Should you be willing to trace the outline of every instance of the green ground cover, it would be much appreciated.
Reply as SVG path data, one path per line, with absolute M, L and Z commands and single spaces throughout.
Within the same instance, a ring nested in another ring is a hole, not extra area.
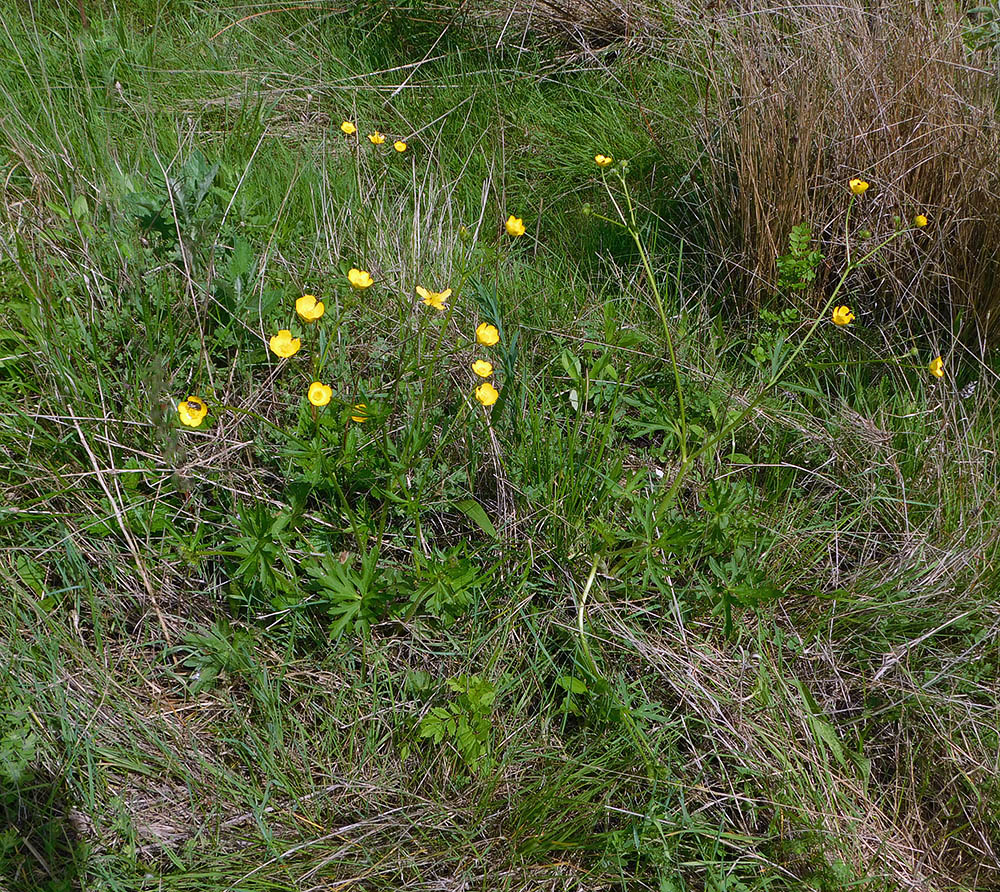
M 86 30 L 73 4 L 16 4 L 0 26 L 0 314 L 0 445 L 4 484 L 0 512 L 0 891 L 60 890 L 610 889 L 694 890 L 984 889 L 1000 883 L 996 375 L 967 311 L 874 324 L 868 292 L 844 257 L 828 269 L 808 221 L 790 237 L 766 302 L 751 309 L 720 268 L 700 172 L 706 137 L 695 124 L 704 93 L 696 68 L 626 41 L 580 54 L 456 5 L 373 4 L 285 9 L 176 1 L 90 8 Z M 934 233 L 903 221 L 863 236 L 879 185 L 856 197 L 842 184 L 855 262 L 885 239 L 919 248 Z M 476 399 L 475 359 L 489 359 L 499 399 L 487 408 Z M 191 394 L 209 410 L 197 426 L 184 426 L 176 407 Z M 324 301 L 324 316 L 308 323 L 294 309 L 303 293 Z M 302 342 L 286 360 L 268 348 L 280 328 Z M 419 300 L 416 288 L 451 292 L 441 312 Z M 833 325 L 831 301 L 855 309 L 851 325 Z M 332 388 L 326 406 L 306 400 L 313 380 Z M 348 284 L 352 267 L 372 273 L 369 289 Z M 481 323 L 497 327 L 498 344 L 476 343 Z M 523 236 L 504 230 L 510 214 L 524 220 Z

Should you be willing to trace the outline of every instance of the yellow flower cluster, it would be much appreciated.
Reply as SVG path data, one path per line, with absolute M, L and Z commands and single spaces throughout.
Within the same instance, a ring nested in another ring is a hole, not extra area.
M 280 358 L 289 358 L 297 353 L 301 347 L 301 338 L 293 337 L 290 330 L 282 329 L 268 341 L 271 351 Z M 325 304 L 314 295 L 305 293 L 295 301 L 296 314 L 306 322 L 315 322 L 325 314 Z M 325 407 L 331 402 L 333 395 L 332 387 L 319 381 L 313 381 L 308 388 L 307 395 L 308 403 L 317 408 Z M 351 286 L 360 291 L 367 289 L 375 282 L 367 271 L 351 267 L 347 277 Z M 352 419 L 357 422 L 363 422 L 368 417 L 365 405 L 360 403 L 354 407 Z M 186 415 L 197 416 L 192 410 L 179 407 L 182 423 L 189 424 L 184 420 Z M 353 126 L 348 122 L 341 128 L 346 133 L 353 133 Z M 202 419 L 198 418 L 196 423 L 190 426 L 196 426 Z M 189 403 L 196 398 L 189 398 Z
M 499 341 L 499 332 L 496 326 L 489 323 L 484 322 L 477 325 L 476 334 L 477 343 L 487 347 L 495 346 Z M 499 393 L 493 384 L 489 381 L 485 381 L 475 389 L 475 398 L 485 407 L 489 407 L 497 401 Z M 474 374 L 481 378 L 489 378 L 493 372 L 493 366 L 491 362 L 481 359 L 477 359 L 470 365 Z
M 385 134 L 376 129 L 372 133 L 368 134 L 368 140 L 374 145 L 378 146 L 384 144 L 386 140 Z M 341 131 L 348 136 L 354 136 L 357 132 L 357 127 L 353 122 L 344 120 L 340 126 Z M 397 140 L 393 143 L 393 147 L 397 153 L 402 153 L 408 150 L 408 144 L 402 140 Z
M 854 321 L 855 315 L 847 305 L 840 305 L 833 308 L 832 315 L 832 322 L 838 326 L 846 326 Z M 855 196 L 861 196 L 869 189 L 869 183 L 859 178 L 852 178 L 848 183 L 850 191 Z M 928 372 L 939 379 L 944 377 L 944 364 L 941 356 L 937 356 L 928 365 Z M 928 217 L 921 213 L 913 216 L 913 225 L 919 229 L 927 227 L 929 223 Z M 916 347 L 913 354 L 916 355 Z

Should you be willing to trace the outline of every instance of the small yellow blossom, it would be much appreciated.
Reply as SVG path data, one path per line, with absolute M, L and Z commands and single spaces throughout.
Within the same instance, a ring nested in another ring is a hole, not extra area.
M 845 306 L 838 306 L 833 309 L 832 320 L 836 325 L 841 326 L 849 325 L 855 318 L 849 307 Z
M 377 145 L 382 145 L 385 141 L 385 135 L 376 130 L 374 132 L 368 135 L 368 138 L 372 144 Z
M 853 194 L 860 196 L 868 189 L 869 185 L 867 182 L 859 178 L 852 178 L 849 183 L 849 187 Z
M 332 397 L 332 388 L 317 381 L 310 385 L 307 396 L 310 403 L 315 406 L 320 407 L 326 406 L 330 401 Z
M 369 417 L 366 404 L 364 403 L 358 403 L 353 406 L 353 413 L 351 417 L 354 422 L 360 423 L 364 423 Z
M 295 354 L 301 348 L 301 342 L 299 338 L 292 338 L 290 330 L 279 330 L 278 334 L 271 337 L 269 342 L 271 350 L 280 357 L 287 358 Z
M 942 357 L 939 356 L 932 360 L 928 367 L 931 374 L 938 378 L 943 378 L 944 374 L 943 363 Z
M 442 292 L 434 292 L 430 291 L 418 285 L 415 290 L 422 299 L 423 303 L 437 310 L 444 310 L 446 302 L 452 293 L 452 289 L 447 289 Z
M 474 373 L 480 377 L 485 378 L 489 377 L 492 373 L 493 367 L 491 363 L 485 360 L 480 359 L 473 362 L 471 366 Z
M 605 168 L 609 166 L 613 163 L 613 157 L 609 155 L 597 154 L 594 159 L 596 164 L 601 168 Z
M 484 322 L 476 328 L 476 336 L 477 340 L 481 345 L 489 347 L 498 343 L 499 339 L 499 333 L 497 328 L 491 324 Z
M 194 428 L 200 426 L 207 414 L 207 407 L 203 400 L 196 396 L 191 395 L 185 400 L 178 403 L 177 409 L 180 420 L 183 425 Z
M 915 225 L 919 228 L 925 228 L 928 224 L 928 218 L 922 214 L 918 214 L 914 219 Z
M 505 223 L 506 232 L 513 237 L 519 237 L 525 233 L 525 228 L 522 219 L 514 216 L 510 215 Z
M 475 389 L 475 394 L 476 398 L 482 405 L 487 407 L 495 403 L 498 399 L 499 393 L 491 383 L 485 382 Z
M 355 125 L 349 121 L 345 121 L 341 124 L 340 128 L 342 132 L 349 136 L 355 134 L 357 129 Z
M 348 278 L 352 286 L 360 290 L 366 289 L 372 285 L 374 281 L 371 276 L 367 271 L 351 268 L 348 274 Z
M 323 302 L 317 300 L 315 296 L 310 294 L 306 294 L 296 300 L 296 311 L 301 318 L 306 321 L 314 321 L 319 319 L 325 312 L 325 307 Z
M 407 143 L 401 140 L 397 140 L 393 145 L 394 149 L 399 153 L 404 153 L 407 149 Z

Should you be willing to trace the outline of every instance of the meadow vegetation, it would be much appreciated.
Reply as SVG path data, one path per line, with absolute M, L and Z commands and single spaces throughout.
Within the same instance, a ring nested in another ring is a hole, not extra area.
M 889 1 L 780 6 L 549 0 L 255 4 L 178 0 L 24 3 L 0 16 L 0 468 L 0 659 L 0 891 L 253 892 L 284 890 L 987 890 L 1000 887 L 1000 470 L 994 321 L 1000 309 L 996 11 Z

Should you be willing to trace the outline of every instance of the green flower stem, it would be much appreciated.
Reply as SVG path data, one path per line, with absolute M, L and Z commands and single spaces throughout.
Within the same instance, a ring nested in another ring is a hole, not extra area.
M 681 465 L 673 481 L 661 501 L 656 513 L 656 523 L 661 522 L 664 513 L 676 496 L 689 470 L 699 458 L 729 436 L 759 404 L 765 393 L 779 382 L 790 365 L 809 341 L 837 298 L 851 272 L 862 265 L 874 256 L 886 246 L 909 230 L 900 230 L 890 236 L 858 260 L 853 261 L 845 268 L 832 293 L 814 322 L 810 326 L 802 340 L 781 367 L 764 386 L 756 399 L 752 400 L 748 406 L 729 422 L 714 436 L 710 438 L 690 456 L 682 457 Z
M 685 405 L 679 367 L 661 294 L 647 254 L 638 231 L 634 209 L 624 175 L 619 173 L 628 210 L 627 218 L 615 200 L 605 180 L 604 184 L 610 196 L 638 250 L 646 276 L 653 291 L 662 325 L 673 371 L 678 398 L 681 433 L 680 447 L 682 464 L 687 461 L 687 452 L 688 430 L 686 420 Z
M 423 386 L 419 395 L 414 417 L 421 417 L 426 395 L 431 385 L 441 349 L 445 333 L 452 318 L 456 307 L 456 301 L 451 299 L 457 297 L 458 289 L 454 289 L 451 297 L 445 318 L 438 334 L 424 378 Z M 423 323 L 420 328 L 423 329 Z
M 600 670 L 590 649 L 588 638 L 585 628 L 585 613 L 587 600 L 596 578 L 601 556 L 594 554 L 589 574 L 580 597 L 577 609 L 577 628 L 580 638 L 581 648 L 586 658 L 589 670 L 593 673 L 594 677 L 607 683 L 607 678 Z M 649 776 L 654 778 L 659 770 L 658 762 L 653 753 L 647 737 L 634 720 L 627 706 L 620 705 L 621 718 L 644 762 Z
M 857 196 L 852 191 L 845 217 L 845 241 L 846 251 L 847 269 L 851 269 L 851 241 L 849 235 L 849 221 L 854 202 Z
M 860 259 L 848 264 L 829 298 L 820 313 L 810 327 L 805 336 L 786 361 L 765 386 L 765 391 L 775 385 L 781 378 L 787 369 L 811 338 L 820 323 L 834 304 L 850 273 L 855 269 L 859 267 L 907 230 L 900 230 L 885 240 Z
M 351 524 L 352 531 L 359 547 L 359 552 L 363 555 L 365 551 L 366 542 L 364 537 L 362 536 L 359 522 L 340 484 L 336 470 L 329 478 L 345 511 Z

